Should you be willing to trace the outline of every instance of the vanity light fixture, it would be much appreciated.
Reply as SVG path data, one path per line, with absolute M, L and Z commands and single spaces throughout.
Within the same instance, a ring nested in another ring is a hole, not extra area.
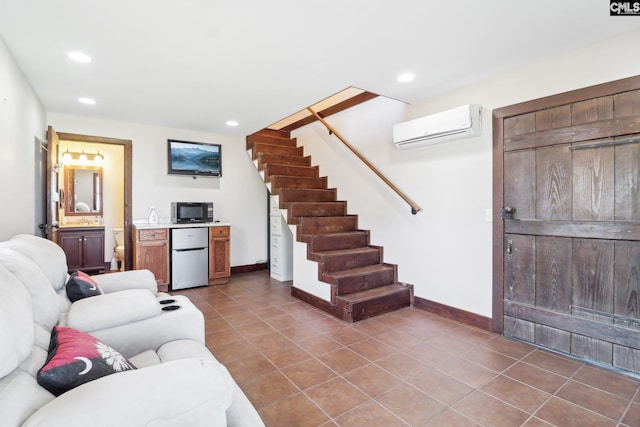
M 101 165 L 104 160 L 104 156 L 99 151 L 95 154 L 91 153 L 85 153 L 84 148 L 81 153 L 76 152 L 72 152 L 68 149 L 62 154 L 61 159 L 61 164 L 68 164 L 72 162 L 77 161 L 81 163 L 87 163 L 92 162 L 97 165 Z

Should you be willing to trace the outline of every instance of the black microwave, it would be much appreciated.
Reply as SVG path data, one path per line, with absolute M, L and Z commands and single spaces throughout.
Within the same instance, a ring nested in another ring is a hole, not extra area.
M 213 222 L 213 203 L 209 202 L 172 202 L 171 207 L 171 217 L 172 223 L 180 224 L 185 223 L 204 223 Z

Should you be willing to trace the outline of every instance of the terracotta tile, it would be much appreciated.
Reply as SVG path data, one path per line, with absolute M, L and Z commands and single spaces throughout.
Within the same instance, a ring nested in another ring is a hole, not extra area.
M 447 407 L 433 399 L 424 393 L 402 382 L 401 384 L 377 398 L 377 401 L 412 426 L 421 425 L 445 410 Z
M 358 354 L 347 348 L 342 348 L 335 351 L 319 356 L 318 359 L 320 360 L 336 372 L 342 374 L 355 369 L 368 363 L 367 360 L 358 355 Z
M 451 405 L 473 391 L 474 388 L 452 377 L 434 369 L 429 369 L 428 371 L 415 378 L 408 380 L 415 387 L 437 400 L 447 405 Z
M 377 320 L 385 323 L 393 328 L 396 328 L 407 324 L 411 321 L 404 316 L 399 314 L 396 311 L 391 313 L 384 314 L 380 316 L 377 316 Z
M 225 364 L 234 360 L 246 358 L 250 356 L 257 355 L 259 352 L 251 343 L 243 339 L 244 340 L 235 341 L 225 345 L 214 347 L 211 350 L 216 358 L 219 362 Z
M 640 385 L 640 381 L 617 373 L 586 365 L 581 367 L 572 379 L 627 399 L 632 398 L 634 394 Z
M 342 345 L 325 335 L 319 335 L 299 342 L 298 343 L 299 346 L 307 351 L 311 354 L 317 356 L 342 348 Z
M 481 390 L 528 413 L 533 413 L 551 396 L 550 394 L 534 388 L 505 376 L 501 375 L 483 386 Z
M 344 328 L 347 324 L 347 323 L 332 317 L 325 317 L 308 321 L 305 324 L 321 332 L 326 334 L 331 333 Z
M 376 339 L 398 350 L 402 351 L 412 347 L 416 344 L 412 337 L 405 332 L 395 329 L 393 329 L 386 332 L 377 335 Z
M 578 382 L 569 380 L 561 389 L 556 392 L 556 396 L 562 398 L 575 404 L 589 409 L 602 415 L 618 420 L 624 412 L 628 404 L 628 400 L 609 393 Z
M 537 418 L 533 417 L 531 417 L 524 425 L 523 423 L 523 427 L 555 427 L 548 423 Z
M 337 374 L 315 358 L 313 358 L 287 367 L 281 370 L 292 382 L 302 390 L 305 390 L 325 382 L 337 376 Z
M 216 318 L 212 318 L 205 320 L 205 330 L 207 333 L 210 332 L 224 329 L 228 329 L 232 326 L 222 318 L 220 317 L 214 317 Z
M 408 355 L 431 368 L 437 368 L 440 366 L 446 366 L 451 356 L 448 352 L 427 342 L 422 342 L 404 351 Z
M 364 333 L 360 332 L 356 329 L 351 327 L 343 327 L 338 329 L 327 332 L 326 335 L 330 337 L 336 341 L 342 344 L 347 346 L 364 340 L 368 338 Z
M 343 375 L 344 378 L 371 397 L 375 398 L 399 385 L 401 380 L 379 367 L 373 364 L 368 364 Z
M 523 358 L 523 361 L 535 366 L 542 368 L 566 377 L 571 377 L 583 364 L 579 362 L 559 355 L 556 355 L 540 349 L 537 350 Z
M 263 307 L 260 309 L 258 309 L 253 312 L 255 315 L 264 320 L 271 318 L 285 315 L 286 313 L 280 309 L 276 307 L 264 307 L 264 304 L 257 304 L 256 308 L 257 307 Z
M 368 397 L 354 386 L 341 378 L 336 378 L 310 389 L 306 391 L 306 395 L 319 407 L 331 417 L 334 418 L 350 410 L 368 400 Z
M 257 348 L 263 352 L 280 348 L 287 345 L 291 344 L 290 340 L 279 332 L 275 332 L 248 338 Z
M 279 401 L 262 409 L 259 413 L 264 422 L 267 427 L 317 427 L 330 420 L 318 407 L 305 396 L 300 393 Z
M 369 400 L 361 405 L 335 419 L 341 427 L 406 427 L 408 425 L 385 408 L 373 400 Z
M 265 374 L 276 370 L 275 366 L 270 361 L 260 354 L 256 354 L 256 355 L 232 361 L 225 364 L 232 376 L 238 383 L 252 378 L 261 376 Z
M 282 329 L 279 331 L 293 341 L 299 342 L 315 336 L 321 335 L 321 332 L 319 330 L 311 328 L 305 323 L 296 322 L 298 323 L 294 323 L 287 328 Z
M 264 321 L 260 320 L 260 321 L 242 325 L 235 328 L 237 332 L 246 337 L 250 337 L 255 336 L 262 335 L 275 331 L 272 327 Z
M 232 329 L 223 329 L 225 330 L 213 331 L 209 332 L 205 334 L 205 342 L 210 348 L 214 348 L 219 346 L 226 345 L 235 341 L 238 341 L 243 339 L 242 335 L 241 335 Z
M 353 327 L 363 333 L 368 335 L 372 337 L 384 332 L 394 329 L 391 326 L 380 321 L 376 318 L 372 318 L 361 321 L 354 324 Z
M 223 315 L 224 320 L 228 322 L 231 326 L 237 327 L 253 323 L 260 321 L 258 317 L 251 313 L 247 312 L 238 313 L 234 312 L 233 314 L 227 315 Z
M 445 363 L 441 363 L 436 367 L 441 371 L 473 387 L 478 387 L 490 380 L 498 375 L 496 372 L 459 357 L 451 355 Z
M 612 427 L 616 426 L 616 421 L 605 417 L 601 415 L 556 397 L 553 397 L 536 412 L 536 417 L 548 422 L 555 426 L 585 426 Z
M 480 425 L 456 411 L 452 409 L 448 409 L 443 412 L 437 415 L 426 424 L 424 425 L 427 427 L 480 427 Z
M 299 391 L 283 374 L 278 371 L 274 371 L 265 375 L 243 382 L 239 384 L 241 388 L 256 409 L 259 410 L 269 405 L 297 394 Z
M 277 367 L 281 369 L 285 367 L 311 358 L 312 356 L 308 353 L 294 344 L 288 344 L 290 345 L 283 346 L 277 349 L 271 349 L 264 352 L 265 356 Z
M 495 398 L 480 391 L 474 391 L 453 406 L 453 408 L 475 421 L 484 426 L 501 427 L 521 426 L 528 418 L 528 414 Z M 571 424 L 564 424 L 561 426 L 568 426 Z
M 285 314 L 280 316 L 267 318 L 263 320 L 275 329 L 280 330 L 285 329 L 291 326 L 296 320 L 289 315 Z
M 497 352 L 516 359 L 520 359 L 526 356 L 535 350 L 533 346 L 526 344 L 500 336 L 497 336 L 482 345 L 482 346 Z
M 503 373 L 511 378 L 519 381 L 548 393 L 554 394 L 567 380 L 566 378 L 548 371 L 536 367 L 522 362 L 518 362 Z
M 356 352 L 370 361 L 375 361 L 384 357 L 386 357 L 396 352 L 396 350 L 377 340 L 369 338 L 362 341 L 356 343 L 349 346 L 349 348 Z
M 629 407 L 626 413 L 622 419 L 623 424 L 630 427 L 635 426 L 640 426 L 640 404 L 632 403 Z
M 469 360 L 477 364 L 497 372 L 502 372 L 517 362 L 517 360 L 502 354 L 493 351 L 487 348 L 477 346 L 472 349 L 459 355 L 464 359 Z
M 401 353 L 397 353 L 374 362 L 375 364 L 404 380 L 410 380 L 423 374 L 429 370 L 428 368 L 410 357 Z

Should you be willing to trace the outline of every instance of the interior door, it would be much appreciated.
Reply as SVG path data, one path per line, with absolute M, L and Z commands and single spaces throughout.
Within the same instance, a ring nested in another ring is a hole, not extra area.
M 39 227 L 44 231 L 44 237 L 57 243 L 58 242 L 59 208 L 60 204 L 59 181 L 58 183 L 60 169 L 58 166 L 59 140 L 58 135 L 50 125 L 47 131 L 47 145 L 46 178 L 46 222 Z
M 640 222 L 640 78 L 633 78 L 497 110 L 494 114 L 496 167 L 500 168 L 497 203 L 502 213 L 495 230 L 494 266 L 499 269 L 494 280 L 494 318 L 502 317 L 497 323 L 504 334 L 562 352 L 635 372 L 640 372 Z

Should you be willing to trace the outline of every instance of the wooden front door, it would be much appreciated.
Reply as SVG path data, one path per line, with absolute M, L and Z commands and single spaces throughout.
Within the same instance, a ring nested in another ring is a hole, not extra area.
M 507 335 L 562 352 L 635 372 L 640 372 L 640 78 L 636 77 L 499 109 L 494 112 L 494 158 L 496 193 L 495 209 L 503 212 L 494 225 L 494 329 Z

